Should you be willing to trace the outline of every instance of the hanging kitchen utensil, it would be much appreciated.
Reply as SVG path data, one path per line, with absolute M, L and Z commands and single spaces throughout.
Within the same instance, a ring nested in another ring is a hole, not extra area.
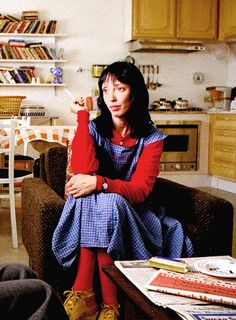
M 155 76 L 154 75 L 154 65 L 151 65 L 150 67 L 152 71 L 151 74 L 151 80 L 150 84 L 151 90 L 156 90 L 156 82 L 154 80 Z
M 127 55 L 125 59 L 126 62 L 131 62 L 129 63 L 135 64 L 135 60 L 132 56 L 128 55 Z
M 146 85 L 149 90 L 150 87 L 150 68 L 148 64 L 147 67 L 147 78 Z
M 154 65 L 154 69 L 155 79 L 156 87 L 160 87 L 161 85 L 162 84 L 158 82 L 158 81 L 159 66 L 158 65 Z

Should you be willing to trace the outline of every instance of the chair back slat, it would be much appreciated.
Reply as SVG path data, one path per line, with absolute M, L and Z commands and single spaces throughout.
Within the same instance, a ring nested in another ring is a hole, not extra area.
M 14 165 L 15 145 L 15 137 L 16 119 L 10 119 L 8 120 L 0 120 L 0 154 L 8 154 L 9 159 L 8 166 L 8 179 L 4 178 L 5 180 L 9 180 L 14 178 Z M 0 180 L 1 182 L 3 179 Z
M 16 127 L 20 125 L 19 121 L 22 120 L 14 119 L 0 119 L 0 155 L 4 161 L 1 161 L 2 159 L 0 159 L 0 165 L 1 167 L 3 162 L 3 166 L 0 170 L 0 199 L 10 199 L 10 212 L 12 236 L 12 242 L 13 248 L 18 248 L 18 241 L 16 220 L 15 205 L 15 183 L 22 182 L 25 178 L 34 176 L 31 171 L 25 170 L 14 170 L 15 165 L 14 161 L 15 157 L 15 133 Z M 7 167 L 4 167 L 6 153 L 8 156 L 8 163 Z M 6 188 L 5 187 L 7 184 L 7 193 L 3 192 L 2 187 Z

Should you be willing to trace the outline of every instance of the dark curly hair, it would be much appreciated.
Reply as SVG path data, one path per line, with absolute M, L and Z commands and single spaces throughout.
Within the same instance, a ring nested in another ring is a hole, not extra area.
M 105 103 L 103 98 L 103 94 L 102 85 L 107 79 L 110 75 L 119 81 L 126 84 L 130 85 L 131 89 L 131 93 L 130 98 L 131 102 L 131 106 L 129 110 L 125 116 L 131 127 L 131 137 L 145 137 L 148 133 L 148 129 L 150 129 L 150 125 L 151 121 L 150 115 L 148 111 L 149 101 L 149 96 L 147 88 L 145 84 L 143 76 L 139 69 L 133 64 L 125 61 L 119 61 L 113 63 L 104 69 L 100 77 L 98 82 L 99 90 L 100 94 L 97 100 L 98 107 L 100 111 L 100 115 L 94 120 L 98 131 L 103 137 L 111 138 L 113 126 L 111 114 Z

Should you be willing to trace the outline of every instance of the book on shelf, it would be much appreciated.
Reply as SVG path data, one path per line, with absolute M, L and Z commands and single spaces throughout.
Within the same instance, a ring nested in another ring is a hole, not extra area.
M 43 34 L 45 29 L 46 21 L 41 21 L 39 25 L 37 31 L 36 29 L 36 33 L 41 34 Z
M 225 279 L 213 277 L 208 275 L 197 272 L 190 272 L 183 274 L 166 270 L 160 269 L 147 283 L 145 286 L 147 289 L 164 293 L 177 295 L 201 300 L 206 301 L 213 303 L 229 304 L 230 305 L 236 306 L 236 279 Z
M 57 29 L 57 20 L 51 20 L 47 21 L 47 22 L 45 26 L 44 33 L 48 34 L 52 34 L 56 33 Z
M 24 81 L 22 77 L 17 69 L 14 69 L 13 71 L 15 75 L 15 76 L 18 80 L 17 79 L 17 83 L 24 83 Z
M 16 48 L 13 46 L 12 45 L 11 50 L 13 58 L 13 59 L 17 60 L 21 58 L 20 57 L 18 53 Z
M 0 20 L 0 32 L 2 33 L 5 27 L 9 22 L 8 20 L 4 19 L 5 20 Z
M 10 70 L 5 70 L 4 73 L 5 78 L 7 79 L 7 83 L 11 84 L 15 84 L 16 83 L 14 78 L 11 73 Z
M 44 56 L 40 46 L 36 46 L 34 47 L 33 48 L 33 49 L 36 53 L 40 60 L 45 60 L 45 56 Z
M 4 26 L 1 32 L 4 33 L 9 33 L 9 29 L 11 28 L 11 22 L 8 21 Z
M 1 82 L 6 84 L 25 83 L 31 83 L 33 77 L 36 78 L 35 67 L 33 66 L 23 66 L 16 68 L 14 68 L 6 66 L 0 66 Z
M 11 59 L 11 56 L 7 48 L 7 46 L 3 45 L 2 48 L 3 59 Z
M 12 46 L 25 46 L 26 44 L 24 39 L 9 39 L 8 42 L 9 45 Z
M 40 23 L 40 20 L 36 20 L 35 19 L 34 24 L 30 32 L 30 33 L 34 34 L 32 33 L 36 33 L 36 31 Z
M 38 20 L 39 16 L 38 10 L 24 10 L 21 15 L 21 19 L 28 20 Z
M 14 33 L 18 26 L 18 22 L 11 22 L 13 23 L 9 23 L 9 27 L 7 31 L 9 33 Z
M 19 22 L 17 27 L 15 31 L 15 33 L 22 33 L 23 29 L 24 31 L 25 26 L 27 23 L 27 21 L 23 20 Z
M 45 50 L 48 57 L 48 59 L 52 60 L 56 59 L 56 57 L 53 52 L 54 51 L 47 47 L 44 47 L 44 51 Z
M 6 15 L 0 15 L 0 33 L 18 33 L 22 34 L 26 33 L 39 34 L 55 34 L 57 30 L 57 20 L 40 20 L 38 15 L 38 11 L 34 10 L 30 10 L 32 11 L 23 11 L 22 14 L 21 18 L 16 17 L 8 14 Z
M 20 20 L 21 19 L 17 17 L 9 14 L 8 13 L 5 17 L 9 20 L 13 22 L 19 22 Z
M 25 22 L 26 22 L 22 28 L 21 34 L 22 32 L 23 34 L 27 32 L 26 31 L 30 25 L 32 21 L 28 20 L 25 20 Z
M 9 83 L 8 79 L 7 79 L 5 74 L 4 71 L 0 70 L 0 75 L 1 83 L 8 84 Z
M 29 60 L 35 60 L 35 58 L 33 54 L 30 49 L 31 48 L 25 47 L 24 49 L 27 54 L 29 58 Z
M 41 42 L 31 42 L 27 43 L 22 39 L 9 39 L 8 42 L 4 43 L 5 42 L 0 42 L 0 48 L 1 54 L 0 59 L 5 59 L 34 60 L 52 60 L 56 59 L 54 53 L 53 49 L 51 49 L 46 46 Z
M 34 23 L 33 19 L 31 22 L 29 19 L 29 24 L 28 25 L 24 31 L 25 34 L 30 33 L 32 28 L 33 28 L 34 24 Z
M 6 80 L 4 76 L 0 70 L 0 83 L 6 83 Z

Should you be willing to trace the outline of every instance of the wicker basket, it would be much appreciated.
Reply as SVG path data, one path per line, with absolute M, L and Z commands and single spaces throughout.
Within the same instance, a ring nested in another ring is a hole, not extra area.
M 18 116 L 19 113 L 22 100 L 26 98 L 26 96 L 0 96 L 0 116 Z

